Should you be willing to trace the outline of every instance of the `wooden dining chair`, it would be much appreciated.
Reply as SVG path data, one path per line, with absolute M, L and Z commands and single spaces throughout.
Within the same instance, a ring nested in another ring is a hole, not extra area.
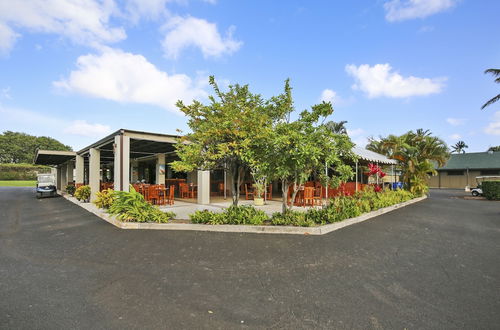
M 266 193 L 265 191 L 266 197 L 265 195 L 266 200 L 271 200 L 272 198 L 272 184 L 270 184 L 267 186 Z
M 247 200 L 253 199 L 254 198 L 254 194 L 253 190 L 249 190 L 248 185 L 249 184 L 245 184 L 245 195 Z
M 316 187 L 314 191 L 313 202 L 314 205 L 322 205 L 323 201 L 322 188 L 321 186 L 317 187 Z
M 219 184 L 218 182 L 218 188 L 219 196 L 224 196 L 224 192 L 225 188 L 224 182 L 220 182 Z
M 168 189 L 167 194 L 167 198 L 166 203 L 170 204 L 168 205 L 172 205 L 174 204 L 175 190 L 176 185 L 171 185 Z
M 158 187 L 155 185 L 150 185 L 148 189 L 149 193 L 149 197 L 148 202 L 150 202 L 153 204 L 157 204 L 158 202 L 159 197 L 158 192 Z
M 314 198 L 315 188 L 313 187 L 311 187 L 307 186 L 309 187 L 304 187 L 303 204 L 302 206 L 313 206 L 314 204 Z
M 180 198 L 189 198 L 190 193 L 189 192 L 189 187 L 187 183 L 179 183 L 179 188 Z

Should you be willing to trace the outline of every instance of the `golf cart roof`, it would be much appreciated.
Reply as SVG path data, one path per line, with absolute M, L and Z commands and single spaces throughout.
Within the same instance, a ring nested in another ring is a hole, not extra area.
M 477 175 L 476 180 L 479 179 L 500 179 L 500 176 L 478 176 Z

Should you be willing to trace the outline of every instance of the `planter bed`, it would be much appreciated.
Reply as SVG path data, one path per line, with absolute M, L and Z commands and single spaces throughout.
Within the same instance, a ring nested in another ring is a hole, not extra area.
M 415 198 L 402 203 L 397 204 L 366 213 L 354 218 L 347 219 L 333 223 L 324 225 L 309 227 L 284 226 L 264 225 L 213 225 L 185 223 L 189 220 L 174 220 L 169 223 L 151 223 L 123 222 L 110 215 L 105 211 L 90 203 L 81 203 L 73 197 L 63 194 L 63 197 L 119 228 L 124 229 L 143 229 L 166 230 L 181 230 L 223 232 L 246 233 L 290 234 L 323 235 L 350 225 L 365 221 L 372 218 L 423 200 L 427 198 L 426 196 Z

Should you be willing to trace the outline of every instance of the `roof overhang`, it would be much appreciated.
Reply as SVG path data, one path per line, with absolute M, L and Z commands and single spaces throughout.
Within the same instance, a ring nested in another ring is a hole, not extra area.
M 354 147 L 352 151 L 362 160 L 381 164 L 396 165 L 397 161 L 393 159 L 390 159 L 384 155 L 365 149 L 364 148 Z
M 77 152 L 69 151 L 65 151 L 43 150 L 37 150 L 34 161 L 34 164 L 40 165 L 44 165 L 57 166 L 62 164 L 70 160 L 75 158 Z

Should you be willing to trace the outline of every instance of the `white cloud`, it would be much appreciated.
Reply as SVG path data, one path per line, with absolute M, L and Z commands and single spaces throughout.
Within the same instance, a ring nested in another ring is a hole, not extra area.
M 460 134 L 455 133 L 455 134 L 450 135 L 449 138 L 454 141 L 456 141 L 462 138 Z
M 111 133 L 111 129 L 109 125 L 95 124 L 91 124 L 84 120 L 75 120 L 68 126 L 64 129 L 64 133 L 82 136 L 99 138 L 97 137 L 103 137 L 110 133 Z
M 166 56 L 170 58 L 177 58 L 183 49 L 190 47 L 199 47 L 205 58 L 210 57 L 217 57 L 224 54 L 231 54 L 238 50 L 243 43 L 234 39 L 232 35 L 234 31 L 233 26 L 228 29 L 224 38 L 220 34 L 215 23 L 211 23 L 203 19 L 191 17 L 181 18 L 183 17 L 174 17 L 163 27 L 168 31 L 162 43 L 163 48 Z
M 4 52 L 11 49 L 18 35 L 13 29 L 23 29 L 33 32 L 58 34 L 66 37 L 76 43 L 97 47 L 103 44 L 115 42 L 125 39 L 126 35 L 122 28 L 111 27 L 109 23 L 110 17 L 118 11 L 113 1 L 105 1 L 89 0 L 83 1 L 73 0 L 60 1 L 56 0 L 32 0 L 28 1 L 0 1 L 0 47 Z
M 458 118 L 447 118 L 446 121 L 449 124 L 453 126 L 459 126 L 465 124 L 466 119 Z
M 496 111 L 493 117 L 492 123 L 491 121 L 489 124 L 484 130 L 485 133 L 491 135 L 500 135 L 500 111 Z
M 330 89 L 324 89 L 321 94 L 320 101 L 329 102 L 333 103 L 337 96 L 337 93 L 334 91 Z
M 144 18 L 152 20 L 155 20 L 168 13 L 166 6 L 167 3 L 172 0 L 127 0 L 125 6 L 128 16 L 133 22 L 137 22 L 140 18 Z
M 193 99 L 204 98 L 208 95 L 203 88 L 206 84 L 206 79 L 194 82 L 190 77 L 184 74 L 176 74 L 170 75 L 158 69 L 143 56 L 108 48 L 99 55 L 92 54 L 81 56 L 77 59 L 77 69 L 71 72 L 68 78 L 53 83 L 57 88 L 93 97 L 127 103 L 134 103 L 155 105 L 176 112 L 175 104 L 179 99 L 190 103 Z
M 7 88 L 3 88 L 0 92 L 0 99 L 12 99 L 11 95 L 10 94 L 10 87 L 5 87 Z
M 404 98 L 414 96 L 420 96 L 438 93 L 443 89 L 445 78 L 421 78 L 412 76 L 406 77 L 401 76 L 398 72 L 393 72 L 389 63 L 384 64 L 377 64 L 373 66 L 366 64 L 358 66 L 350 64 L 346 66 L 346 72 L 354 78 L 356 83 L 352 87 L 357 90 L 365 92 L 369 98 L 383 97 L 398 98 Z
M 386 20 L 392 22 L 420 18 L 424 18 L 446 10 L 454 6 L 458 2 L 455 0 L 391 0 L 384 3 L 384 8 L 386 12 Z

